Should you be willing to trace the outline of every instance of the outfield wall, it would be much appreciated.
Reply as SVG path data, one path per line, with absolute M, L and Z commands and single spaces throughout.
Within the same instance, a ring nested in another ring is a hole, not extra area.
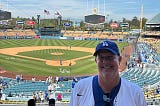
M 100 40 L 111 39 L 106 37 L 107 38 L 97 38 L 87 37 L 89 38 L 82 37 L 78 37 L 66 36 L 60 37 L 62 36 L 0 36 L 0 39 L 56 39 L 71 40 Z M 123 38 L 124 39 L 120 38 L 117 38 L 119 39 L 112 39 L 110 40 L 117 41 L 124 42 L 127 40 Z

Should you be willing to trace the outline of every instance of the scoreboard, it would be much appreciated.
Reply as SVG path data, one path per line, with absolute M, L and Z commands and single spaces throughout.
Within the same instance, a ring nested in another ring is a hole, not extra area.
M 7 12 L 7 11 L 0 10 L 0 20 L 7 20 L 11 19 L 11 12 Z
M 101 15 L 92 14 L 94 15 L 89 15 L 85 16 L 85 21 L 86 23 L 95 24 L 104 24 L 105 22 L 105 16 Z

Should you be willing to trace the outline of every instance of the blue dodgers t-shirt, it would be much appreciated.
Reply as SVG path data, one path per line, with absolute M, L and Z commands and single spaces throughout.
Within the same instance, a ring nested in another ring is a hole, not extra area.
M 93 93 L 95 102 L 95 106 L 113 106 L 114 100 L 118 93 L 120 88 L 121 82 L 121 78 L 118 84 L 111 92 L 112 93 L 106 94 L 105 94 L 101 88 L 98 83 L 98 76 L 94 76 L 92 83 Z

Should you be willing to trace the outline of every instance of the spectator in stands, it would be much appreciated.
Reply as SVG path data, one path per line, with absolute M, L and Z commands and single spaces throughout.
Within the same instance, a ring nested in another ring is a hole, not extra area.
M 16 79 L 19 84 L 20 81 L 20 75 L 16 75 Z
M 62 95 L 59 93 L 58 92 L 57 99 L 59 101 L 63 100 L 62 99 Z
M 2 93 L 0 91 L 0 101 L 2 97 Z
M 49 99 L 49 106 L 55 106 L 55 99 L 51 98 L 53 99 Z
M 9 91 L 8 97 L 12 97 L 12 93 L 10 92 Z
M 48 101 L 49 100 L 49 96 L 47 91 L 45 91 L 45 101 Z
M 82 79 L 76 84 L 72 92 L 70 102 L 70 106 L 147 106 L 145 99 L 140 87 L 135 84 L 130 82 L 125 79 L 120 77 L 119 72 L 119 70 L 121 58 L 117 44 L 114 42 L 109 40 L 105 40 L 97 45 L 97 46 L 94 53 L 95 59 L 95 61 L 97 65 L 98 71 L 98 75 Z
M 0 83 L 0 92 L 1 92 L 3 88 L 2 83 Z
M 29 101 L 28 99 L 28 106 L 36 106 L 36 103 L 34 99 L 30 99 Z
M 157 86 L 156 90 L 156 94 L 159 94 L 160 92 L 160 86 Z
M 2 100 L 7 100 L 6 94 L 4 93 L 2 93 L 1 101 Z
M 24 79 L 23 80 L 23 75 L 21 73 L 20 78 L 20 80 L 23 81 Z
M 59 77 L 56 77 L 55 80 L 58 85 Z
M 32 83 L 35 83 L 36 80 L 35 77 L 32 77 Z
M 51 93 L 53 89 L 52 85 L 51 83 L 48 87 L 48 91 Z
M 72 85 L 72 90 L 77 82 L 78 82 L 76 78 L 73 78 Z

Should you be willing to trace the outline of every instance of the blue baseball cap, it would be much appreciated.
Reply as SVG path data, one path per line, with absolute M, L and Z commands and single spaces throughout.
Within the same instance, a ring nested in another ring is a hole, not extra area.
M 117 44 L 114 42 L 109 40 L 105 40 L 105 41 L 100 42 L 96 47 L 95 51 L 93 55 L 94 56 L 96 56 L 99 51 L 102 50 L 106 50 L 111 52 L 115 55 L 121 56 L 120 55 L 119 50 Z

